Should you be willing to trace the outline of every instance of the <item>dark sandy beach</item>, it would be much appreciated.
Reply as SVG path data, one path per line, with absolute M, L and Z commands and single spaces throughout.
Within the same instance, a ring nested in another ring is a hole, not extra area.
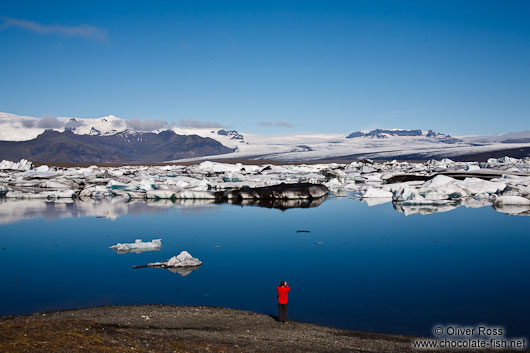
M 223 308 L 203 307 L 148 305 L 146 306 L 112 306 L 53 312 L 23 316 L 8 316 L 0 318 L 0 352 L 404 352 L 411 351 L 410 345 L 413 338 L 408 336 L 366 333 L 336 329 L 292 321 L 282 325 L 271 316 L 244 311 Z

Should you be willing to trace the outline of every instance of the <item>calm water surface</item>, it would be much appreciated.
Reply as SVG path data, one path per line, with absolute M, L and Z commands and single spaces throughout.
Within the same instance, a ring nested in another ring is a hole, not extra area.
M 292 319 L 357 330 L 428 335 L 436 323 L 467 325 L 482 323 L 506 327 L 508 337 L 528 334 L 530 326 L 530 231 L 530 218 L 504 215 L 488 207 L 476 209 L 458 208 L 449 212 L 424 216 L 420 215 L 405 216 L 395 211 L 390 203 L 372 207 L 351 198 L 330 198 L 316 208 L 282 210 L 222 204 L 199 207 L 152 207 L 123 215 L 114 220 L 80 215 L 76 218 L 54 218 L 54 208 L 32 213 L 25 209 L 27 218 L 0 225 L 0 280 L 2 291 L 0 315 L 112 304 L 144 304 L 151 303 L 224 306 L 271 314 L 276 314 L 276 284 L 285 279 L 291 287 L 289 313 Z M 140 265 L 169 258 L 185 249 L 203 261 L 203 266 L 187 276 L 156 268 L 133 269 L 132 265 Z M 162 237 L 163 249 L 157 252 L 118 254 L 107 247 L 118 242 L 133 242 L 137 237 L 146 240 Z M 296 233 L 297 229 L 308 229 L 311 233 Z M 3 210 L 9 209 L 9 203 L 3 203 Z

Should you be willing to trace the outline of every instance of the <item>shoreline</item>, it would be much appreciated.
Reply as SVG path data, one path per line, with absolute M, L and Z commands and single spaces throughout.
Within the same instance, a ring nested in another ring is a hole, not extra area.
M 15 316 L 0 316 L 0 351 L 13 352 L 248 352 L 412 352 L 411 343 L 416 337 L 403 335 L 374 333 L 345 330 L 294 321 L 281 324 L 272 316 L 247 311 L 217 307 L 198 306 L 144 305 L 130 305 L 126 306 L 107 306 Z

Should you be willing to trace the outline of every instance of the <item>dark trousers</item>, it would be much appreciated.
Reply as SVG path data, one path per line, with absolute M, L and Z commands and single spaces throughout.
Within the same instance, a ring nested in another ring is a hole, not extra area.
M 278 313 L 279 311 L 278 320 L 281 322 L 285 322 L 287 321 L 288 305 L 289 304 L 280 304 L 279 302 L 278 307 Z

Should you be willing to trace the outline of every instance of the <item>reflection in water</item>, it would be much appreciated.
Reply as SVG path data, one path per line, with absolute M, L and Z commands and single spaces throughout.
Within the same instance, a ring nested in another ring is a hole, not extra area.
M 404 204 L 394 202 L 393 205 L 395 210 L 407 216 L 415 214 L 425 215 L 450 211 L 456 208 L 461 204 L 455 203 L 440 205 L 402 205 Z
M 516 215 L 521 216 L 530 216 L 530 206 L 528 205 L 511 205 L 497 204 L 492 207 L 496 210 L 496 211 L 508 214 Z
M 61 199 L 53 200 L 31 199 L 12 199 L 0 198 L 0 224 L 8 224 L 27 219 L 42 217 L 48 220 L 63 218 L 94 217 L 115 220 L 119 217 L 132 214 L 143 214 L 156 213 L 170 209 L 178 208 L 183 211 L 200 212 L 208 210 L 216 210 L 217 201 L 204 199 L 168 200 L 133 200 L 126 202 L 120 199 L 80 200 Z M 440 205 L 404 205 L 398 202 L 393 202 L 391 198 L 362 198 L 362 202 L 370 206 L 375 206 L 391 202 L 395 210 L 407 216 L 415 214 L 425 215 L 450 211 L 460 206 L 468 208 L 477 208 L 491 206 L 498 212 L 514 215 L 525 216 L 530 216 L 530 205 L 494 205 L 489 199 L 475 199 L 471 198 Z M 239 201 L 231 200 L 227 203 L 244 206 L 254 206 L 284 210 L 292 208 L 311 208 L 320 206 L 326 199 L 326 197 L 315 199 L 283 199 L 243 200 Z
M 178 274 L 184 277 L 189 275 L 190 274 L 194 271 L 198 270 L 200 266 L 196 266 L 176 267 L 156 266 L 143 265 L 141 266 L 133 266 L 133 269 L 155 268 L 164 268 L 175 274 Z
M 366 203 L 370 207 L 382 204 L 389 202 L 392 202 L 392 198 L 390 197 L 388 198 L 362 198 L 362 201 Z
M 129 214 L 137 214 L 156 213 L 170 208 L 181 207 L 196 211 L 215 208 L 211 200 L 187 200 L 176 200 L 175 202 L 168 200 L 154 201 L 136 201 L 124 202 L 120 200 L 105 199 L 84 201 L 78 200 L 64 200 L 60 199 L 52 201 L 33 199 L 21 199 L 14 200 L 0 199 L 0 224 L 7 224 L 27 219 L 42 217 L 48 220 L 63 218 L 92 217 L 105 218 L 114 220 L 121 216 Z
M 477 199 L 471 198 L 440 204 L 426 204 L 410 205 L 392 201 L 392 198 L 361 198 L 361 201 L 371 207 L 391 202 L 395 210 L 407 216 L 415 214 L 426 215 L 451 211 L 461 206 L 469 208 L 493 207 L 496 211 L 512 215 L 525 216 L 530 216 L 530 205 L 516 205 L 494 204 L 490 199 Z
M 238 205 L 247 206 L 255 206 L 269 208 L 275 208 L 279 209 L 284 210 L 292 208 L 308 208 L 317 207 L 321 205 L 326 198 L 326 196 L 315 199 L 254 199 L 234 200 L 230 200 L 229 203 Z
M 83 200 L 59 199 L 55 200 L 29 199 L 12 199 L 0 198 L 0 224 L 8 224 L 27 219 L 42 217 L 49 220 L 64 218 L 91 217 L 104 218 L 114 220 L 121 216 L 132 214 L 156 213 L 170 209 L 179 208 L 183 210 L 197 212 L 207 210 L 216 210 L 216 201 L 207 199 L 157 200 L 133 200 L 126 202 L 120 199 L 109 199 L 105 198 L 98 200 L 91 199 Z M 282 200 L 278 199 L 260 200 L 245 200 L 239 201 L 231 200 L 230 203 L 240 205 L 248 205 L 285 210 L 291 208 L 307 208 L 320 206 L 326 197 L 315 199 L 304 199 Z
M 195 267 L 176 268 L 175 267 L 167 268 L 170 272 L 178 274 L 184 277 L 187 276 L 194 271 L 198 270 L 200 266 L 193 266 Z

